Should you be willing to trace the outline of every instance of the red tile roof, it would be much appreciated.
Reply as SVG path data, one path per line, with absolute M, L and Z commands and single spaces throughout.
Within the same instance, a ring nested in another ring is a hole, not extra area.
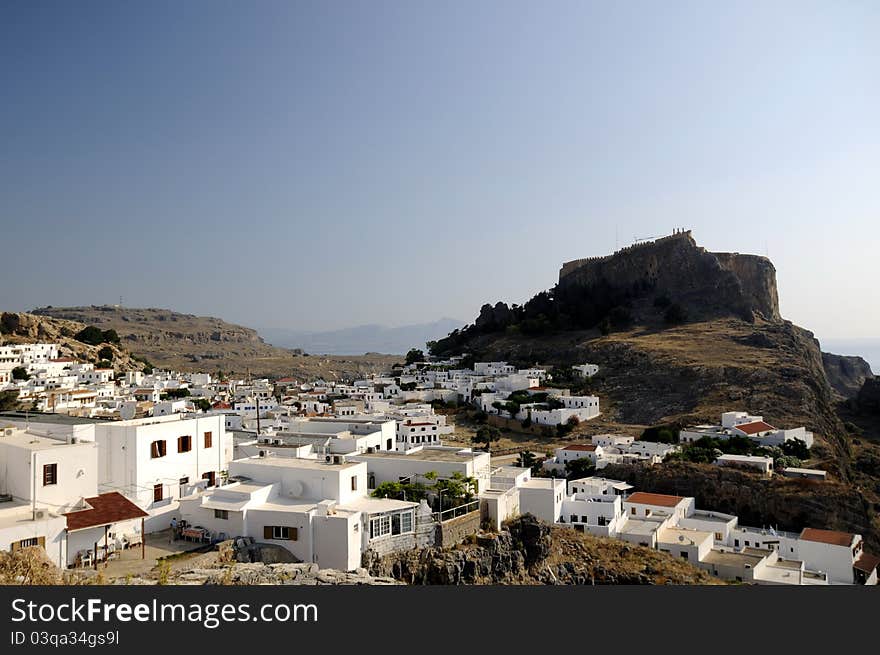
M 231 409 L 232 405 L 229 403 L 219 401 L 212 404 L 212 408 L 217 409 Z
M 636 492 L 626 498 L 626 502 L 667 507 L 674 507 L 685 498 L 671 495 L 643 492 Z
M 839 531 L 810 528 L 804 528 L 799 538 L 803 540 L 847 547 L 851 546 L 855 535 Z
M 854 568 L 869 574 L 873 572 L 880 564 L 880 557 L 866 553 L 862 553 L 860 557 L 853 564 Z
M 118 492 L 109 492 L 98 496 L 84 499 L 93 508 L 66 513 L 68 531 L 73 531 L 115 523 L 120 521 L 144 517 L 149 515 Z
M 776 429 L 775 427 L 762 421 L 757 421 L 750 423 L 742 424 L 734 426 L 737 429 L 749 435 L 751 435 L 766 431 L 771 431 Z
M 597 446 L 593 445 L 585 444 L 576 444 L 572 445 L 566 446 L 562 450 L 573 451 L 581 451 L 592 452 L 596 450 Z

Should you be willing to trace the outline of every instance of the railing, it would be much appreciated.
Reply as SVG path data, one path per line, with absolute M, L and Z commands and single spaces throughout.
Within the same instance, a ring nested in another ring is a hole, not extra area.
M 442 523 L 466 514 L 479 510 L 479 500 L 474 500 L 474 501 L 445 510 L 441 512 L 434 512 L 432 515 L 434 520 Z

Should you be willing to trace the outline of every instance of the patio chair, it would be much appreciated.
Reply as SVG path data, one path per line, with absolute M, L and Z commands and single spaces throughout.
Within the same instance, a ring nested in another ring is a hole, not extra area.
M 92 551 L 86 550 L 81 550 L 77 555 L 77 565 L 84 567 L 89 567 L 94 563 Z

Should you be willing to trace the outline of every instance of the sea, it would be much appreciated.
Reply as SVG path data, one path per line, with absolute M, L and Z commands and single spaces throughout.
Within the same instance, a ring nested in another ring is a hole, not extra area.
M 874 374 L 876 375 L 880 374 L 880 337 L 875 338 L 835 339 L 820 339 L 820 343 L 822 351 L 840 355 L 855 355 L 860 356 L 869 363 Z

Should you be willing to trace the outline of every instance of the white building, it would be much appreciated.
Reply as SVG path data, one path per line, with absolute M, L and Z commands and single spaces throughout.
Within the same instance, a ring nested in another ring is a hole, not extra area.
M 779 446 L 788 441 L 799 440 L 803 441 L 809 449 L 813 446 L 814 434 L 803 427 L 788 429 L 779 429 L 765 422 L 761 416 L 753 416 L 743 412 L 726 412 L 722 414 L 720 425 L 700 425 L 681 430 L 679 434 L 680 443 L 692 443 L 704 437 L 709 437 L 719 439 L 728 439 L 733 436 L 745 437 L 753 440 L 764 446 Z
M 765 475 L 772 475 L 773 471 L 773 459 L 769 457 L 728 454 L 724 454 L 715 459 L 715 464 L 721 466 L 732 466 L 740 468 L 753 469 Z
M 475 495 L 490 486 L 491 474 L 490 453 L 452 447 L 422 447 L 403 452 L 387 451 L 350 455 L 348 460 L 366 462 L 368 471 L 368 485 L 371 490 L 384 482 L 398 482 L 404 480 L 415 482 L 426 482 L 425 473 L 435 473 L 439 479 L 449 479 L 455 474 L 475 479 L 476 484 Z
M 433 543 L 435 526 L 427 504 L 395 500 L 370 498 L 367 494 L 367 463 L 347 461 L 343 456 L 327 462 L 307 459 L 259 457 L 230 462 L 230 475 L 243 481 L 189 496 L 181 500 L 181 516 L 190 522 L 229 536 L 252 536 L 256 541 L 284 547 L 300 561 L 317 563 L 320 567 L 351 570 L 360 566 L 363 554 L 368 548 L 382 553 L 415 548 Z
M 572 366 L 572 369 L 580 376 L 585 378 L 589 378 L 597 374 L 599 369 L 598 365 L 586 363 L 585 364 L 577 365 Z
M 219 415 L 201 415 L 191 418 L 178 414 L 167 416 L 111 422 L 100 422 L 95 425 L 95 437 L 99 450 L 98 478 L 101 491 L 119 491 L 149 513 L 147 531 L 166 529 L 171 517 L 176 512 L 178 498 L 190 492 L 192 485 L 214 486 L 226 470 L 233 453 L 232 435 L 226 433 L 223 417 Z

